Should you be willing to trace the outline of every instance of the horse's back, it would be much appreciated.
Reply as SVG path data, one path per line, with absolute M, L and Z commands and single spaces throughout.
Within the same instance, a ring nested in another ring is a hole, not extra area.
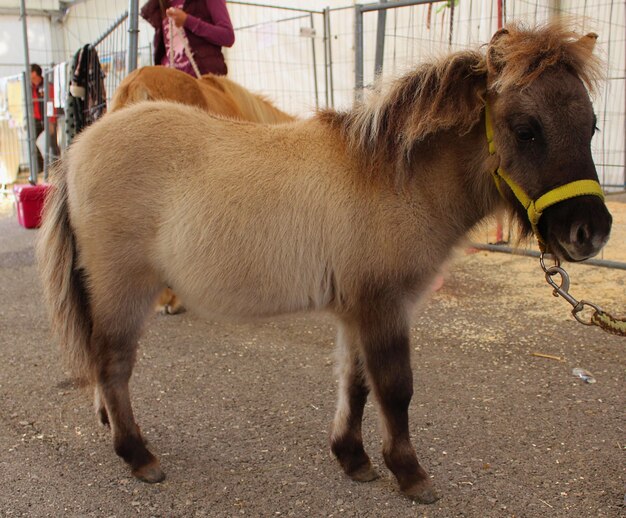
M 263 96 L 252 92 L 241 85 L 225 76 L 212 76 L 211 79 L 221 90 L 225 92 L 225 95 L 234 101 L 241 113 L 241 118 L 248 121 L 274 124 L 294 121 L 295 117 L 279 109 L 271 102 Z
M 116 90 L 111 101 L 111 111 L 116 111 L 128 105 L 147 100 L 167 100 L 192 105 L 208 111 L 207 101 L 203 92 L 194 78 L 183 72 L 171 68 L 160 66 L 147 66 L 135 70 L 125 77 Z

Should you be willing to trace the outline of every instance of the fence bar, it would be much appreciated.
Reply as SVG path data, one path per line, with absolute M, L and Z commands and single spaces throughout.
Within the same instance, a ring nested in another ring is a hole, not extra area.
M 43 78 L 44 94 L 43 103 L 40 107 L 43 124 L 44 139 L 43 162 L 43 166 L 44 180 L 47 180 L 50 161 L 50 144 L 51 140 L 50 129 L 50 123 L 47 110 L 49 100 L 50 84 L 49 78 L 50 74 L 49 75 L 50 70 L 46 69 L 43 73 Z
M 323 14 L 323 10 L 316 10 L 300 8 L 291 7 L 283 6 L 277 6 L 269 4 L 264 4 L 251 2 L 247 2 L 232 0 L 227 0 L 228 4 L 257 7 L 269 8 L 273 8 L 288 11 L 307 13 Z
M 406 7 L 423 4 L 437 3 L 447 0 L 399 0 L 389 3 L 383 1 L 379 3 L 372 4 L 368 4 L 360 5 L 360 12 L 367 12 L 384 10 L 392 8 Z
M 310 12 L 310 23 L 313 34 L 311 38 L 312 47 L 313 69 L 313 75 L 315 96 L 316 108 L 319 109 L 319 91 L 317 69 L 316 42 L 315 26 L 314 21 L 314 14 Z
M 32 185 L 37 183 L 38 164 L 37 161 L 37 152 L 35 143 L 36 135 L 34 116 L 33 101 L 30 74 L 30 63 L 25 2 L 25 0 L 20 0 L 20 15 L 22 20 L 22 24 L 25 70 L 23 74 L 24 97 L 26 104 L 27 134 L 28 138 L 29 158 L 29 165 L 30 171 L 29 176 L 29 180 Z
M 128 41 L 127 64 L 127 74 L 133 71 L 137 68 L 138 46 L 138 23 L 139 9 L 138 4 L 139 0 L 130 0 L 129 5 Z
M 324 22 L 325 61 L 326 98 L 326 107 L 334 107 L 334 87 L 333 72 L 332 49 L 332 45 L 330 21 L 330 8 L 326 7 L 323 12 Z
M 364 45 L 363 22 L 363 5 L 356 4 L 354 8 L 355 16 L 355 97 L 355 101 L 359 101 L 363 98 L 364 76 Z
M 296 15 L 288 18 L 283 18 L 279 20 L 275 20 L 271 22 L 277 24 L 297 20 L 306 19 L 308 15 L 304 14 Z M 243 26 L 238 26 L 234 27 L 234 31 L 251 29 L 253 28 L 265 26 L 269 22 L 265 21 L 263 22 L 259 22 Z M 309 14 L 314 14 L 313 12 Z
M 363 96 L 364 78 L 364 54 L 363 13 L 378 11 L 379 13 L 377 35 L 377 42 L 375 64 L 375 74 L 377 75 L 382 70 L 382 66 L 384 50 L 384 30 L 386 18 L 386 10 L 394 8 L 436 3 L 443 0 L 400 0 L 389 3 L 387 0 L 382 0 L 378 3 L 368 4 L 355 4 L 354 8 L 355 12 L 355 101 L 361 100 Z
M 374 76 L 377 77 L 381 74 L 383 66 L 385 37 L 386 19 L 387 9 L 383 9 L 378 12 L 377 26 L 376 45 Z M 387 0 L 381 0 L 381 3 L 387 3 Z
M 517 248 L 501 245 L 474 243 L 470 243 L 470 247 L 479 250 L 506 253 L 514 255 L 527 256 L 539 258 L 542 254 L 535 250 L 530 250 Z M 601 259 L 595 259 L 588 259 L 579 263 L 580 264 L 626 270 L 626 262 L 613 261 Z
M 92 43 L 92 46 L 95 47 L 101 43 L 121 25 L 126 19 L 129 15 L 128 11 L 125 11 L 111 26 L 111 27 L 104 32 L 99 38 Z M 139 0 L 134 0 L 137 1 Z

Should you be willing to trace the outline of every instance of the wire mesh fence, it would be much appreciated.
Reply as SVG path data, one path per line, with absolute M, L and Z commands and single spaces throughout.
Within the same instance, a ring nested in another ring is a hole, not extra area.
M 324 65 L 324 16 L 322 11 L 255 5 L 237 2 L 229 2 L 229 8 L 236 35 L 236 44 L 226 52 L 230 78 L 253 90 L 259 90 L 282 109 L 293 114 L 303 115 L 327 104 L 328 92 L 328 83 L 325 77 L 326 69 Z
M 263 94 L 284 111 L 304 116 L 321 107 L 350 108 L 361 85 L 370 89 L 379 74 L 384 78 L 396 76 L 420 62 L 448 52 L 473 48 L 488 41 L 501 22 L 520 21 L 533 25 L 543 23 L 557 16 L 565 17 L 582 31 L 599 32 L 598 48 L 607 63 L 606 80 L 593 101 L 601 130 L 591 143 L 601 182 L 607 191 L 619 191 L 625 188 L 625 53 L 626 46 L 625 5 L 624 0 L 563 0 L 557 3 L 541 0 L 492 1 L 488 0 L 448 1 L 403 0 L 330 8 L 305 9 L 232 0 L 228 5 L 237 41 L 231 49 L 224 49 L 230 77 L 253 91 Z M 97 51 L 105 78 L 106 97 L 108 101 L 127 73 L 128 53 L 128 1 L 114 0 L 106 10 L 101 4 L 93 11 L 88 10 L 85 2 L 78 3 L 67 15 L 65 41 L 75 50 L 85 43 L 91 43 Z M 10 184 L 18 169 L 28 163 L 21 76 L 0 78 L 0 184 Z M 44 70 L 54 86 L 54 102 L 59 128 L 55 135 L 64 149 L 65 99 L 72 59 L 68 56 Z M 137 60 L 138 66 L 152 64 L 151 28 L 143 24 Z M 485 232 L 484 242 L 505 239 L 512 230 L 506 226 L 501 233 L 495 235 L 491 225 Z M 99 33 L 95 39 L 84 39 Z

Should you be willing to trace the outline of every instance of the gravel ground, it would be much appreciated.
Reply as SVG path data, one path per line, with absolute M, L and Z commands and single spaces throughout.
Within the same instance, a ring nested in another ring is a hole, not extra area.
M 325 315 L 300 315 L 268 322 L 241 324 L 202 321 L 190 314 L 152 318 L 147 327 L 131 386 L 138 421 L 168 475 L 165 483 L 149 485 L 136 481 L 114 453 L 108 431 L 96 424 L 89 394 L 74 385 L 59 363 L 59 354 L 49 335 L 34 264 L 33 244 L 37 232 L 19 227 L 13 214 L 0 215 L 0 273 L 2 280 L 0 325 L 0 516 L 113 516 L 394 517 L 610 517 L 626 515 L 624 496 L 626 434 L 624 385 L 626 340 L 574 322 L 564 301 L 553 298 L 535 259 L 498 254 L 461 254 L 450 268 L 444 287 L 417 314 L 412 333 L 415 394 L 410 411 L 412 437 L 423 465 L 431 472 L 442 499 L 428 507 L 403 499 L 382 460 L 375 407 L 368 402 L 364 427 L 365 446 L 383 477 L 362 485 L 346 478 L 329 454 L 328 432 L 335 405 L 336 381 L 333 366 L 333 321 Z M 571 264 L 572 292 L 625 315 L 626 272 Z M 575 366 L 592 371 L 598 383 L 587 384 L 571 375 Z M 532 352 L 553 355 L 562 360 L 532 356 Z

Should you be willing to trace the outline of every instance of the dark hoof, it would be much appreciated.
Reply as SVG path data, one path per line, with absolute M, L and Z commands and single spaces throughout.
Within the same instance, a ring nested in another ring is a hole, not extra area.
M 348 474 L 351 479 L 360 482 L 367 482 L 375 480 L 380 477 L 379 473 L 374 469 L 370 462 Z
M 403 491 L 404 494 L 411 499 L 423 504 L 431 504 L 435 502 L 440 498 L 435 491 L 432 483 L 428 478 L 418 483 Z
M 132 474 L 141 481 L 149 483 L 159 483 L 165 479 L 165 474 L 160 467 L 160 463 L 156 458 L 148 464 L 147 464 L 136 469 L 132 470 Z

